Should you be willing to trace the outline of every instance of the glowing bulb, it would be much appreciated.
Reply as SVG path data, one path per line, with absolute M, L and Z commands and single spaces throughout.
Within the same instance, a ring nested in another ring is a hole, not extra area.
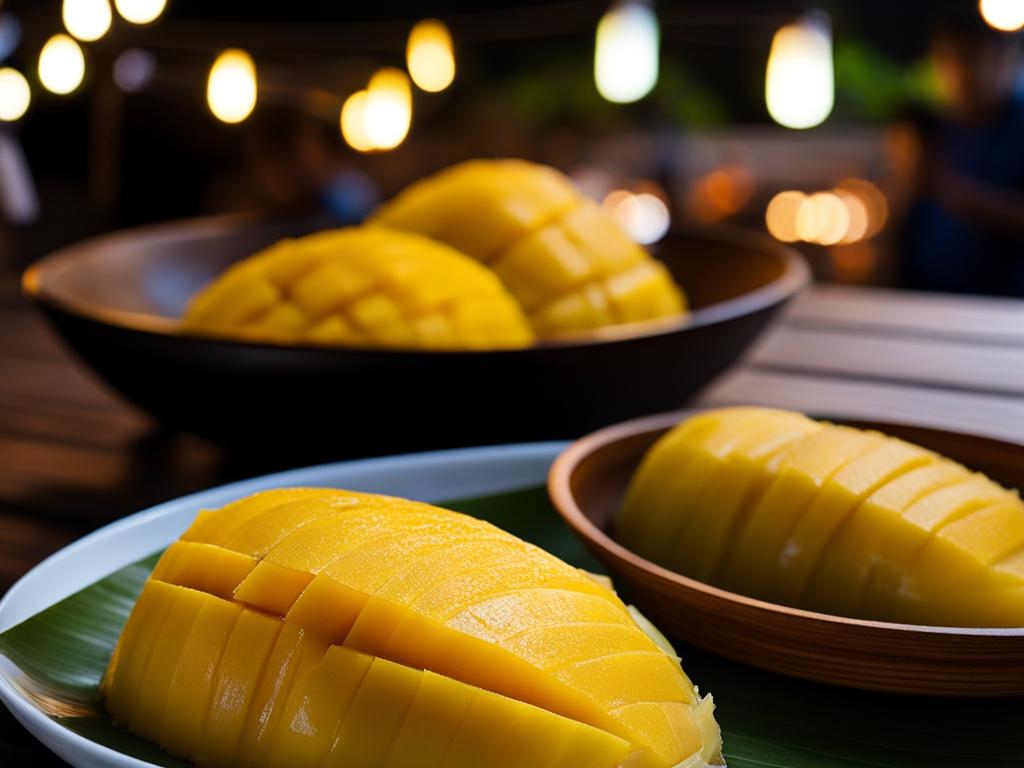
M 801 192 L 793 190 L 789 190 L 778 193 L 772 198 L 767 207 L 765 217 L 767 229 L 772 236 L 783 242 L 794 242 L 801 239 L 796 227 L 797 216 L 807 196 Z
M 29 85 L 25 77 L 18 71 L 8 67 L 0 68 L 0 121 L 8 122 L 17 120 L 25 114 L 30 104 L 31 98 L 31 93 Z
M 382 150 L 393 149 L 403 142 L 410 129 L 412 113 L 412 98 L 409 80 L 403 71 L 393 68 L 382 68 L 371 78 L 367 88 L 367 93 L 363 116 L 364 129 L 375 149 Z
M 613 190 L 603 199 L 602 206 L 627 234 L 634 241 L 641 244 L 651 244 L 663 238 L 668 231 L 670 224 L 670 216 L 667 206 L 659 197 L 648 192 L 643 192 L 636 194 L 626 190 Z
M 354 93 L 346 99 L 341 110 L 340 123 L 342 134 L 346 142 L 353 148 L 361 152 L 371 152 L 375 147 L 366 129 L 366 122 L 365 118 L 367 98 L 368 94 L 366 90 L 361 90 Z
M 1000 31 L 1013 32 L 1021 29 L 1024 25 L 1024 0 L 979 0 L 979 12 L 987 24 Z
M 254 109 L 257 99 L 257 79 L 255 65 L 250 55 L 241 49 L 229 49 L 219 55 L 210 70 L 207 88 L 207 98 L 210 109 L 217 118 L 226 123 L 238 123 L 246 119 Z
M 408 39 L 406 53 L 408 71 L 415 85 L 426 92 L 439 92 L 445 90 L 453 82 L 455 74 L 455 61 L 451 36 L 447 27 L 441 21 L 429 19 L 420 22 L 413 27 Z
M 116 8 L 120 16 L 130 23 L 141 25 L 148 24 L 156 20 L 163 13 L 168 0 L 114 0 Z
M 62 16 L 65 27 L 69 33 L 80 40 L 89 42 L 98 40 L 109 30 L 112 20 L 112 11 L 108 0 L 64 0 L 62 10 Z
M 596 85 L 600 94 L 609 101 L 617 103 L 628 103 L 637 101 L 649 93 L 657 82 L 659 70 L 659 24 L 652 9 L 637 2 L 627 2 L 608 11 L 599 22 L 596 36 L 594 68 Z
M 801 129 L 813 127 L 823 122 L 831 113 L 834 103 L 834 79 L 831 32 L 826 16 L 814 14 L 795 24 L 784 26 L 774 36 L 767 64 L 765 93 L 768 111 L 776 122 L 788 128 Z
M 72 93 L 84 80 L 85 64 L 84 55 L 80 46 L 68 35 L 58 34 L 51 37 L 42 48 L 38 62 L 38 73 L 40 81 L 47 90 L 60 95 Z

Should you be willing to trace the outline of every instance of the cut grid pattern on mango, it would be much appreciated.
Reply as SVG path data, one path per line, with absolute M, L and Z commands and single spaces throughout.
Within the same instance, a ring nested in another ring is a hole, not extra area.
M 200 765 L 411 767 L 612 768 L 622 766 L 669 768 L 690 758 L 705 765 L 720 757 L 720 741 L 710 698 L 700 699 L 674 657 L 646 634 L 611 589 L 585 573 L 482 521 L 417 502 L 327 489 L 286 489 L 259 494 L 202 514 L 159 561 L 125 628 L 102 686 L 107 704 L 117 721 Z
M 756 408 L 730 408 L 695 415 L 669 432 L 649 450 L 634 478 L 616 522 L 617 537 L 634 551 L 673 570 L 747 595 L 809 609 L 879 620 L 954 626 L 1024 626 L 1024 503 L 1017 494 L 932 452 L 878 433 L 812 421 L 799 414 Z
M 678 317 L 685 311 L 685 297 L 664 267 L 633 241 L 593 202 L 578 194 L 569 179 L 551 168 L 517 160 L 475 160 L 459 164 L 413 184 L 377 211 L 373 219 L 391 228 L 416 232 L 446 243 L 491 267 L 525 310 L 535 332 L 542 338 L 618 324 Z
M 355 227 L 329 231 L 281 242 L 234 265 L 193 298 L 182 321 L 187 330 L 276 342 L 307 341 L 312 343 L 438 349 L 512 348 L 530 345 L 534 337 L 519 306 L 491 271 L 442 243 L 412 233 L 396 232 L 379 227 Z

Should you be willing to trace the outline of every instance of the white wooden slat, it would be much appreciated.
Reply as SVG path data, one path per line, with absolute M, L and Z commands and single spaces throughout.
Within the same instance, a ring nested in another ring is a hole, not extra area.
M 785 315 L 785 321 L 807 324 L 837 325 L 864 328 L 887 329 L 905 333 L 933 335 L 950 338 L 977 338 L 999 343 L 1024 345 L 1024 300 L 1001 298 L 953 295 L 881 289 L 856 288 L 844 286 L 817 286 L 807 291 L 794 302 Z
M 861 378 L 1024 395 L 1024 346 L 988 345 L 961 339 L 951 341 L 929 337 L 913 338 L 874 331 L 778 325 L 765 334 L 747 356 L 746 363 L 758 367 L 784 368 Z
M 819 377 L 787 374 L 740 368 L 722 377 L 698 398 L 696 405 L 715 406 L 742 404 L 760 405 L 801 411 L 826 416 L 899 422 L 966 432 L 998 439 L 1024 441 L 1024 398 L 1018 398 Z

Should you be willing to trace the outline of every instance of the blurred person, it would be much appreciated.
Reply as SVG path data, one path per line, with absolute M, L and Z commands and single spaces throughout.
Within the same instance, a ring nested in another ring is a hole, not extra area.
M 891 130 L 888 145 L 898 175 L 904 179 L 908 199 L 901 241 L 903 285 L 908 288 L 954 292 L 1024 296 L 1024 100 L 1017 87 L 1020 61 L 1018 37 L 987 28 L 974 7 L 970 12 L 951 14 L 941 21 L 933 34 L 931 54 L 944 108 L 940 114 L 918 112 Z

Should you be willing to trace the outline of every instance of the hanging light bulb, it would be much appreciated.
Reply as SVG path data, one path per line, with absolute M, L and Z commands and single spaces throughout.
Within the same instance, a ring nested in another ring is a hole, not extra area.
M 408 71 L 415 85 L 426 92 L 440 92 L 450 86 L 455 77 L 455 62 L 451 35 L 446 25 L 439 20 L 429 19 L 417 23 L 410 32 L 407 43 L 406 55 Z
M 109 0 L 64 0 L 62 8 L 62 17 L 64 25 L 68 32 L 77 39 L 88 42 L 96 41 L 105 35 L 110 28 L 112 21 L 112 13 Z
M 64 34 L 58 34 L 51 37 L 42 48 L 38 62 L 38 73 L 40 81 L 47 90 L 62 95 L 72 93 L 84 80 L 85 64 L 83 51 L 73 38 Z
M 31 90 L 25 77 L 17 70 L 8 67 L 0 68 L 0 121 L 9 122 L 17 120 L 25 114 L 30 104 L 31 98 Z
M 788 128 L 803 129 L 819 125 L 830 115 L 834 104 L 834 79 L 831 30 L 828 18 L 823 12 L 813 12 L 798 22 L 781 28 L 775 33 L 767 65 L 765 92 L 768 111 L 775 121 Z
M 340 124 L 343 137 L 350 146 L 360 152 L 371 152 L 375 146 L 366 129 L 365 113 L 368 93 L 365 89 L 356 92 L 349 96 L 343 104 L 340 117 Z
M 141 25 L 152 23 L 162 14 L 167 4 L 167 0 L 114 0 L 116 8 L 120 16 L 130 23 Z
M 252 58 L 248 53 L 240 49 L 229 49 L 219 55 L 212 66 L 210 71 L 207 88 L 207 99 L 211 112 L 221 121 L 232 124 L 242 122 L 250 115 L 256 104 L 258 91 L 256 69 Z
M 1024 27 L 1024 0 L 979 0 L 979 11 L 986 23 L 995 29 L 1007 32 L 1014 32 Z
M 407 135 L 411 125 L 412 107 L 411 89 L 408 77 L 402 70 L 388 67 L 380 69 L 369 81 L 363 119 L 366 132 L 375 149 L 384 150 L 392 149 L 400 145 Z
M 596 35 L 594 69 L 596 85 L 600 94 L 609 101 L 617 103 L 635 102 L 649 93 L 657 82 L 659 70 L 659 25 L 655 13 L 648 5 L 633 0 L 613 7 L 599 21 Z

